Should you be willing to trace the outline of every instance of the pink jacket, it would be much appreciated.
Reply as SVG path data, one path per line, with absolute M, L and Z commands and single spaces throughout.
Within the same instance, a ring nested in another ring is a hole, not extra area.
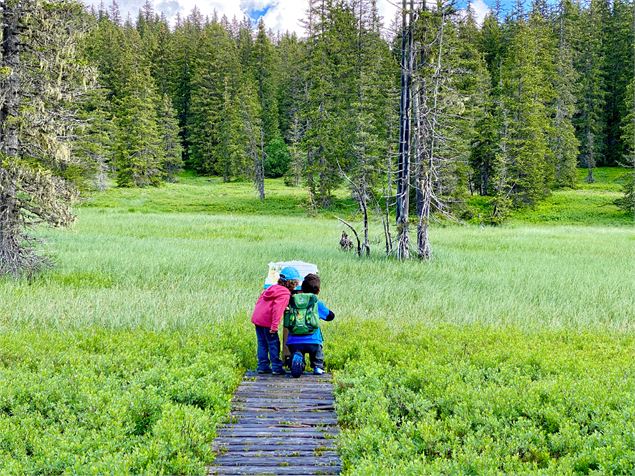
M 268 288 L 261 294 L 256 303 L 251 320 L 253 324 L 263 327 L 268 327 L 273 332 L 277 332 L 285 310 L 288 305 L 291 293 L 286 287 L 277 284 Z

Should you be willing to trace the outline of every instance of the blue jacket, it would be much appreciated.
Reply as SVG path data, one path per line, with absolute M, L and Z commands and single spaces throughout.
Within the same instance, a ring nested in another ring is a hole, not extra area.
M 313 334 L 307 335 L 293 335 L 289 333 L 286 344 L 288 345 L 303 344 L 323 344 L 323 338 L 319 327 Z M 321 320 L 330 321 L 334 319 L 334 313 L 328 309 L 326 305 L 322 301 L 318 301 L 318 315 Z

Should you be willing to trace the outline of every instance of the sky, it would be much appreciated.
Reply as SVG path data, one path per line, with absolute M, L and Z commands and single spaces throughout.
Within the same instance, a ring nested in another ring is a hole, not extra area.
M 250 17 L 254 22 L 263 17 L 266 27 L 276 32 L 294 31 L 301 36 L 303 31 L 300 21 L 304 16 L 307 8 L 308 0 L 150 0 L 156 11 L 164 13 L 168 19 L 172 20 L 178 12 L 184 17 L 196 6 L 201 10 L 202 14 L 211 16 L 215 10 L 221 17 L 224 13 L 229 19 L 235 16 L 240 19 L 245 15 Z M 379 12 L 384 19 L 384 25 L 390 25 L 396 13 L 398 0 L 377 0 Z M 138 11 L 146 0 L 117 0 L 124 19 L 129 13 L 132 18 L 136 17 Z M 472 0 L 472 6 L 480 23 L 490 9 L 484 0 Z M 102 0 L 84 0 L 89 4 L 97 6 Z M 104 4 L 109 5 L 110 0 L 103 0 Z

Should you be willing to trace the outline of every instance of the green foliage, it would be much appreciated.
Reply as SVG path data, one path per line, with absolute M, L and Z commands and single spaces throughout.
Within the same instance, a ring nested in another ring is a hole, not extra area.
M 212 459 L 211 444 L 218 424 L 222 423 L 229 409 L 232 392 L 240 380 L 241 372 L 230 340 L 209 339 L 216 331 L 210 329 L 207 334 L 158 333 L 138 330 L 116 332 L 85 328 L 78 332 L 24 330 L 0 335 L 0 471 L 4 474 L 97 474 L 110 473 L 143 474 L 204 474 L 204 464 Z
M 56 248 L 58 266 L 30 281 L 0 280 L 0 466 L 2 474 L 63 473 L 201 474 L 213 457 L 209 446 L 218 424 L 226 419 L 232 392 L 244 368 L 255 366 L 255 337 L 248 317 L 263 281 L 267 261 L 299 257 L 318 264 L 322 280 L 321 298 L 338 314 L 336 320 L 324 328 L 327 365 L 336 372 L 338 413 L 345 430 L 339 442 L 347 469 L 355 473 L 459 472 L 475 464 L 478 472 L 542 472 L 591 467 L 632 470 L 628 414 L 632 412 L 633 311 L 635 307 L 633 283 L 623 278 L 631 272 L 633 233 L 630 228 L 520 226 L 491 228 L 450 226 L 434 228 L 437 259 L 425 265 L 374 258 L 361 261 L 338 250 L 340 230 L 331 219 L 306 217 L 306 191 L 285 187 L 280 179 L 266 182 L 275 199 L 262 203 L 255 198 L 250 184 L 180 175 L 180 183 L 145 189 L 113 188 L 98 194 L 81 208 L 74 230 L 41 232 Z M 597 190 L 620 172 L 607 169 L 587 191 Z
M 265 176 L 269 178 L 279 178 L 286 174 L 290 161 L 290 155 L 286 144 L 279 136 L 270 141 L 265 150 Z
M 147 75 L 142 72 L 137 72 L 132 75 L 125 87 L 125 95 L 116 102 L 116 122 L 117 130 L 115 146 L 114 161 L 116 169 L 117 185 L 124 187 L 158 185 L 161 180 L 161 168 L 165 160 L 171 161 L 175 158 L 166 159 L 162 133 L 157 122 L 156 97 L 153 85 Z
M 202 33 L 191 85 L 191 103 L 187 121 L 187 138 L 189 145 L 189 165 L 201 174 L 223 174 L 223 168 L 219 162 L 226 159 L 220 157 L 219 150 L 226 152 L 227 145 L 221 141 L 219 124 L 225 120 L 230 121 L 234 118 L 223 113 L 225 107 L 233 107 L 228 104 L 224 95 L 227 87 L 231 97 L 235 96 L 238 86 L 240 67 L 235 46 L 228 34 L 219 23 L 211 23 L 205 27 Z
M 167 180 L 174 181 L 176 173 L 182 168 L 183 164 L 182 156 L 183 150 L 180 140 L 178 123 L 176 117 L 176 112 L 173 107 L 170 98 L 164 94 L 158 104 L 157 119 L 157 123 L 161 140 L 161 145 L 163 158 L 161 166 Z
M 628 173 L 627 169 L 615 168 L 596 168 L 594 174 L 595 182 L 591 184 L 586 183 L 586 170 L 577 168 L 577 181 L 575 189 L 560 189 L 553 192 L 548 198 L 532 207 L 518 210 L 507 209 L 505 220 L 518 224 L 582 225 L 587 226 L 597 225 L 612 226 L 629 226 L 633 224 L 633 216 L 620 210 L 614 202 L 620 198 L 619 192 L 625 184 Z M 496 198 L 472 196 L 468 201 L 468 206 L 471 211 L 472 217 L 469 221 L 476 223 L 486 223 L 493 214 L 493 208 L 499 203 Z
M 516 206 L 524 206 L 534 204 L 548 195 L 550 185 L 553 180 L 553 155 L 548 146 L 548 137 L 551 130 L 549 105 L 555 94 L 550 80 L 553 63 L 548 53 L 553 46 L 550 33 L 539 15 L 533 12 L 528 23 L 519 22 L 501 73 L 504 87 L 504 100 L 510 117 L 509 128 L 509 151 L 505 161 L 505 168 L 508 174 L 504 190 Z
M 630 416 L 635 409 L 631 394 L 635 381 L 631 371 L 635 341 L 630 337 L 599 333 L 552 332 L 526 333 L 511 329 L 441 327 L 435 330 L 415 325 L 397 333 L 382 323 L 365 327 L 366 344 L 342 336 L 352 331 L 349 325 L 340 327 L 329 348 L 331 361 L 343 366 L 336 379 L 338 414 L 344 429 L 340 447 L 349 474 L 565 474 L 597 472 L 608 474 L 629 473 L 635 463 L 633 422 Z
M 627 105 L 629 112 L 625 117 L 622 126 L 622 130 L 624 141 L 627 144 L 625 157 L 627 165 L 632 168 L 623 186 L 624 196 L 617 200 L 616 204 L 628 212 L 635 217 L 635 78 L 633 78 L 628 88 L 627 97 Z

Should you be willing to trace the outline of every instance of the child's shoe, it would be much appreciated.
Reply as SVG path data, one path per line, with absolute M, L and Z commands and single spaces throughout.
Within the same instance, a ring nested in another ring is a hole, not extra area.
M 316 375 L 322 375 L 326 372 L 322 369 L 317 367 L 313 369 L 313 374 Z
M 274 370 L 270 373 L 275 376 L 286 376 L 287 374 L 287 372 L 283 369 L 282 368 L 279 370 Z
M 271 369 L 267 369 L 261 370 L 260 369 L 256 371 L 258 372 L 256 373 L 261 374 L 271 374 L 272 372 L 272 370 Z
M 291 369 L 291 374 L 295 379 L 301 376 L 304 370 L 304 358 L 302 354 L 297 351 L 292 358 Z

